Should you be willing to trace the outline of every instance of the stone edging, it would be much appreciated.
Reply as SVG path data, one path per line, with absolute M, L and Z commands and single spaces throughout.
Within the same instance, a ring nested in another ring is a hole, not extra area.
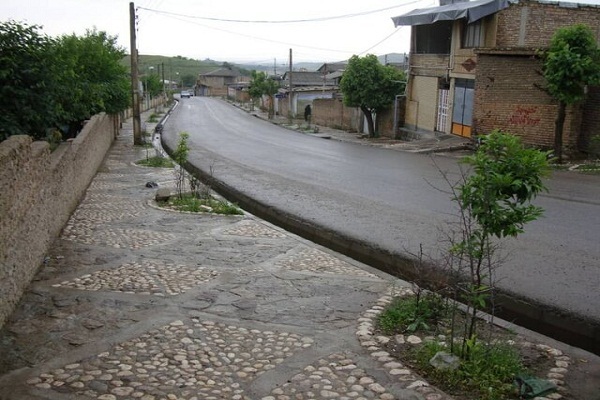
M 389 374 L 397 377 L 403 388 L 414 390 L 425 396 L 425 400 L 452 400 L 452 397 L 434 388 L 425 380 L 414 373 L 381 347 L 394 339 L 388 336 L 374 334 L 375 319 L 395 298 L 411 295 L 412 291 L 409 287 L 397 288 L 389 288 L 387 293 L 378 299 L 376 304 L 362 314 L 357 321 L 358 325 L 356 335 L 362 347 L 366 348 L 374 358 L 381 362 Z M 555 366 L 548 371 L 546 378 L 558 387 L 558 391 L 543 397 L 537 397 L 532 400 L 557 400 L 562 399 L 567 390 L 564 379 L 571 361 L 570 357 L 566 355 L 560 350 L 547 345 L 524 342 L 525 346 L 533 346 L 540 351 L 554 358 Z M 406 342 L 417 344 L 423 341 L 419 336 L 411 335 L 406 338 Z

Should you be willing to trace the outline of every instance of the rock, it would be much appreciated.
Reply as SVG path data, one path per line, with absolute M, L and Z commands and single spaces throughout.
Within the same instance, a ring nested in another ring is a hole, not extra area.
M 155 200 L 158 202 L 168 201 L 171 196 L 171 192 L 170 189 L 166 188 L 162 188 L 158 189 L 155 196 Z
M 447 369 L 454 370 L 460 365 L 460 358 L 454 355 L 450 354 L 446 352 L 440 351 L 431 358 L 429 362 L 434 368 L 438 369 L 443 370 Z
M 411 344 L 418 344 L 422 343 L 422 339 L 420 337 L 413 335 L 411 335 L 406 338 L 406 342 L 407 342 Z
M 104 325 L 102 322 L 92 319 L 87 318 L 82 321 L 82 325 L 86 328 L 90 330 L 94 330 L 103 327 Z

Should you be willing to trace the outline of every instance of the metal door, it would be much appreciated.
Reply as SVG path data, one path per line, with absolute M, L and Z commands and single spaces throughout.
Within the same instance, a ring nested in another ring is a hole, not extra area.
M 471 130 L 473 114 L 474 96 L 474 80 L 466 79 L 455 79 L 455 85 L 454 100 L 452 120 L 452 133 L 458 135 L 466 137 L 471 137 Z
M 446 133 L 446 129 L 448 117 L 449 105 L 449 89 L 440 89 L 438 92 L 438 105 L 436 127 L 436 131 L 442 132 Z

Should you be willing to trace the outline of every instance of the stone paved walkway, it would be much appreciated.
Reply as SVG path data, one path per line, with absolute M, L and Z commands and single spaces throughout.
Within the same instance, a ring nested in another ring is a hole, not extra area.
M 145 188 L 148 181 L 157 182 L 160 187 L 174 187 L 173 170 L 138 167 L 133 162 L 146 157 L 149 150 L 133 146 L 131 124 L 126 124 L 106 160 L 13 315 L 0 334 L 0 399 L 198 400 L 203 399 L 285 400 L 320 399 L 443 400 L 451 397 L 425 382 L 383 349 L 389 338 L 374 335 L 373 320 L 396 294 L 407 291 L 407 284 L 372 268 L 304 240 L 252 216 L 223 216 L 183 213 L 160 209 L 152 201 L 156 189 Z M 556 380 L 566 373 L 570 358 L 548 346 L 557 360 Z
M 126 124 L 102 167 L 53 248 L 17 310 L 0 336 L 1 365 L 0 398 L 5 399 L 263 399 L 446 399 L 450 398 L 406 370 L 399 375 L 389 374 L 390 366 L 398 370 L 400 363 L 390 364 L 390 358 L 361 344 L 360 335 L 365 333 L 363 316 L 386 292 L 405 285 L 390 276 L 299 238 L 250 215 L 236 216 L 180 213 L 159 209 L 151 203 L 156 190 L 144 187 L 147 181 L 157 182 L 160 187 L 173 187 L 173 171 L 135 166 L 134 161 L 145 158 L 148 150 L 134 147 L 130 123 Z

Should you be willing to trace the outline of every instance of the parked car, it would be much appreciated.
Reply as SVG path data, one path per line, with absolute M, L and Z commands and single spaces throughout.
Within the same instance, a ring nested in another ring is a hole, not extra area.
M 182 98 L 190 98 L 192 95 L 193 94 L 189 91 L 181 91 L 180 96 Z

